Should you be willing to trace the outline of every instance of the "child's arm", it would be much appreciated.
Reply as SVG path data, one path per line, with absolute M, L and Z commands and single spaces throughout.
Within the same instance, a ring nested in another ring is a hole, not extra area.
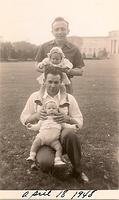
M 66 73 L 71 69 L 73 68 L 73 65 L 68 59 L 64 58 L 64 60 L 59 64 L 59 68 L 60 68 L 62 72 Z
M 40 130 L 41 124 L 41 120 L 39 120 L 37 124 L 34 124 L 28 123 L 26 126 L 29 130 L 38 131 Z
M 75 130 L 75 133 L 78 133 L 81 128 L 79 123 L 74 119 L 70 118 L 70 123 L 72 124 L 67 123 L 63 123 L 62 126 L 62 128 L 70 128 Z
M 66 68 L 71 69 L 73 68 L 73 65 L 68 59 L 64 58 L 64 63 L 66 67 Z
M 75 133 L 79 133 L 80 127 L 80 125 L 78 124 L 70 124 L 64 123 L 63 125 L 62 123 L 62 128 L 69 128 L 74 129 Z
M 43 73 L 45 69 L 45 64 L 46 66 L 49 62 L 49 60 L 50 59 L 46 58 L 41 62 L 35 64 L 35 66 L 37 71 Z
M 43 73 L 44 71 L 44 66 L 42 62 L 38 62 L 40 63 L 35 63 L 35 67 L 37 71 Z

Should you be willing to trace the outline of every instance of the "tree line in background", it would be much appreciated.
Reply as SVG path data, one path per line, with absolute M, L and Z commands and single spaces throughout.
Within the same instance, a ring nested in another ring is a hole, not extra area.
M 22 41 L 18 42 L 13 42 L 15 43 L 7 42 L 1 42 L 0 45 L 0 61 L 34 61 L 35 59 L 36 54 L 39 46 L 32 44 L 28 42 Z M 97 56 L 94 51 L 93 54 L 87 55 L 84 51 L 82 54 L 83 58 L 86 59 L 103 59 L 108 57 L 108 53 L 105 48 L 97 53 L 99 54 Z M 72 42 L 73 44 L 73 41 Z
M 7 42 L 1 42 L 0 45 L 0 60 L 3 61 L 24 61 L 28 60 L 30 61 L 35 60 L 36 53 L 38 49 L 38 46 L 30 43 L 28 42 L 22 41 L 20 42 L 13 42 L 15 43 Z

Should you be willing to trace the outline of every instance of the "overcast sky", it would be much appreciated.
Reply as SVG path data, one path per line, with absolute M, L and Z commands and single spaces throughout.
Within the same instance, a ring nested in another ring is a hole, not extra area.
M 60 16 L 64 17 L 65 19 L 69 21 L 70 25 L 70 35 L 85 36 L 107 36 L 109 31 L 115 30 L 119 30 L 119 0 L 0 0 L 0 34 L 2 41 L 22 41 L 24 40 L 35 44 L 39 44 L 49 40 L 53 38 L 51 32 L 51 24 L 55 17 Z

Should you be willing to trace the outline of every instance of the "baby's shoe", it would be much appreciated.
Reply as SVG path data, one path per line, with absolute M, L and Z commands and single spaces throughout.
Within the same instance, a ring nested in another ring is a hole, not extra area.
M 34 156 L 30 156 L 25 160 L 30 162 L 35 161 L 35 157 Z
M 31 162 L 35 161 L 36 153 L 37 152 L 30 152 L 30 156 L 25 160 Z
M 56 157 L 54 161 L 54 165 L 56 166 L 61 165 L 65 165 L 66 163 L 62 161 L 60 157 Z
M 31 169 L 34 170 L 38 170 L 38 168 L 35 162 L 34 161 L 31 165 Z
M 30 156 L 31 157 L 29 157 L 26 159 L 29 163 L 31 169 L 34 170 L 34 169 L 37 170 L 38 168 L 35 161 L 35 158 L 34 158 Z

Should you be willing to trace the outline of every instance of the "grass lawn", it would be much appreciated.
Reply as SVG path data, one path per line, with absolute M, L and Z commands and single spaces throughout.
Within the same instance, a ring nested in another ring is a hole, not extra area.
M 30 94 L 38 89 L 38 84 L 35 78 L 39 75 L 34 68 L 34 63 L 30 62 L 2 63 L 0 67 L 0 95 L 1 93 L 0 102 L 0 148 L 1 152 L 0 157 L 1 164 L 0 171 L 0 190 L 9 190 L 42 189 L 100 189 L 104 190 L 106 189 L 118 189 L 118 165 L 117 161 L 118 133 L 118 123 L 119 109 L 118 105 L 119 91 L 118 67 L 114 60 L 88 60 L 87 59 L 83 77 L 75 77 L 73 80 L 74 90 L 74 94 L 79 104 L 84 117 L 84 125 L 80 135 L 82 146 L 82 162 L 84 171 L 88 175 L 90 182 L 84 185 L 80 184 L 73 178 L 63 181 L 60 180 L 48 174 L 39 171 L 30 172 L 25 159 L 28 156 L 32 140 L 33 134 L 30 134 L 20 122 L 19 117 L 26 102 Z

